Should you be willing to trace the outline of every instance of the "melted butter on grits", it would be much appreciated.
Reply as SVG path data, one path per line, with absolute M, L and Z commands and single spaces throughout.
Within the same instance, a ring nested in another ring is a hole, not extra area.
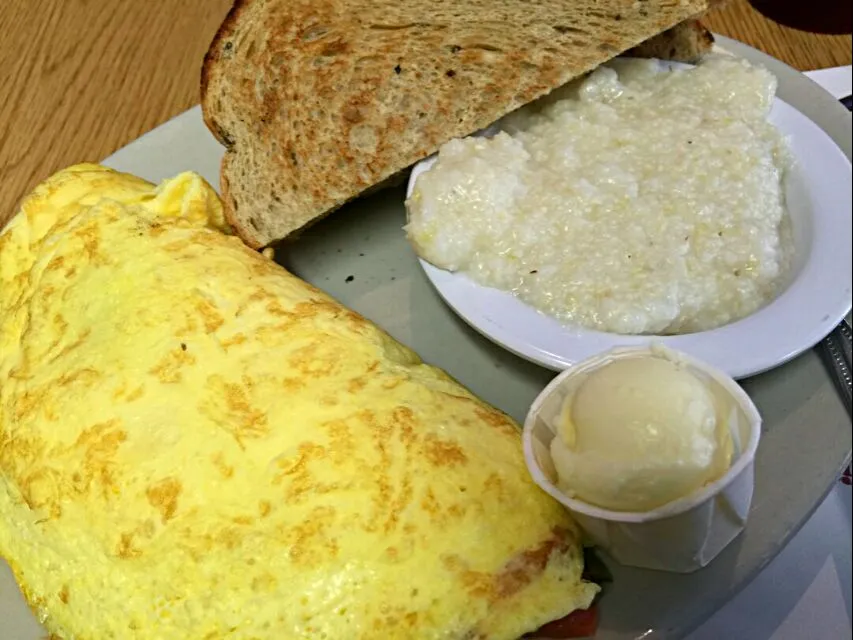
M 527 478 L 517 426 L 367 321 L 229 236 L 218 197 L 201 178 L 188 172 L 158 186 L 93 165 L 79 165 L 55 175 L 31 193 L 0 238 L 0 555 L 9 561 L 26 596 L 48 630 L 61 638 L 515 638 L 590 602 L 597 588 L 582 582 L 578 531 L 563 510 Z

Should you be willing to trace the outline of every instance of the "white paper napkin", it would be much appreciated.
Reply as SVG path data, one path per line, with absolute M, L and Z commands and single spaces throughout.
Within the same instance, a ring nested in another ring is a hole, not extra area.
M 805 74 L 819 84 L 837 99 L 851 95 L 853 82 L 853 66 L 847 65 L 838 67 L 823 69 L 807 72 Z

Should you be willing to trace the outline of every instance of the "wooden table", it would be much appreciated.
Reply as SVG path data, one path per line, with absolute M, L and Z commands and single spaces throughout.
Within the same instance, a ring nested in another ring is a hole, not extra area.
M 2 0 L 0 10 L 0 118 L 0 224 L 11 215 L 18 200 L 40 180 L 59 168 L 84 160 L 97 161 L 198 102 L 198 77 L 201 58 L 232 0 Z M 803 71 L 851 63 L 851 37 L 809 34 L 777 25 L 753 10 L 745 0 L 733 0 L 707 19 L 713 30 L 755 46 Z

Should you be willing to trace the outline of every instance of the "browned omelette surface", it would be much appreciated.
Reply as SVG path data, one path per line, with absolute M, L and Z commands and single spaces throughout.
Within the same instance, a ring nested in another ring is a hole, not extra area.
M 516 425 L 368 322 L 223 232 L 222 208 L 214 191 L 195 174 L 183 174 L 157 187 L 94 165 L 80 165 L 55 175 L 31 194 L 0 239 L 0 554 L 10 562 L 27 597 L 50 631 L 63 638 L 512 638 L 589 604 L 597 588 L 581 581 L 581 556 L 575 527 L 561 508 L 528 480 Z

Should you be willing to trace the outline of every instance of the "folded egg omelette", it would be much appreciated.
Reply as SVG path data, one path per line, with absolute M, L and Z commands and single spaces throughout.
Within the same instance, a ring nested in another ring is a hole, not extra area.
M 517 425 L 370 323 L 229 235 L 217 194 L 199 176 L 187 172 L 158 186 L 96 165 L 79 165 L 58 173 L 35 189 L 0 236 L 0 555 L 9 562 L 30 605 L 49 632 L 63 639 L 273 639 L 516 638 L 591 602 L 597 587 L 581 580 L 582 556 L 577 530 L 562 508 L 527 479 Z

